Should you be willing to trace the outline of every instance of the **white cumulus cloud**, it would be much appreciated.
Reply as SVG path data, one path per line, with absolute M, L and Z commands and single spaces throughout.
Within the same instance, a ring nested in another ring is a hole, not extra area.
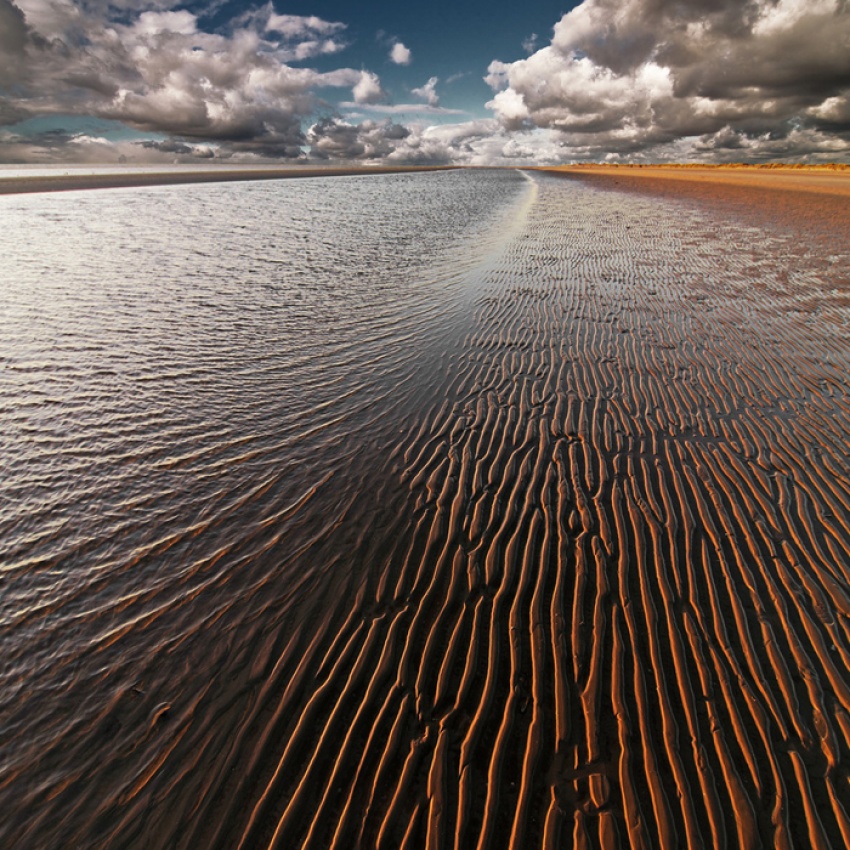
M 223 155 L 238 154 L 267 157 L 303 158 L 304 133 L 301 125 L 321 104 L 317 91 L 332 87 L 350 89 L 356 101 L 367 104 L 383 97 L 380 81 L 372 72 L 343 67 L 325 72 L 295 64 L 314 57 L 331 55 L 343 49 L 344 24 L 312 16 L 278 15 L 270 3 L 235 17 L 225 30 L 206 31 L 197 15 L 168 0 L 141 3 L 137 0 L 117 0 L 72 4 L 64 0 L 0 0 L 0 115 L 10 123 L 37 114 L 62 114 L 112 119 L 136 129 L 173 139 L 175 148 L 165 153 L 206 155 L 210 144 Z M 94 142 L 86 142 L 87 151 L 97 147 Z M 63 138 L 54 134 L 51 145 Z
M 379 78 L 374 73 L 363 71 L 359 80 L 352 90 L 355 104 L 374 104 L 386 99 L 386 94 L 381 85 Z
M 674 149 L 678 156 L 738 151 L 752 159 L 825 153 L 850 157 L 850 4 L 842 0 L 694 0 L 686 4 L 668 0 L 586 0 L 556 22 L 551 43 L 513 63 L 492 62 L 485 78 L 496 94 L 487 105 L 504 128 L 547 128 L 559 132 L 569 151 L 597 159 L 609 154 L 659 156 Z M 731 133 L 735 145 L 718 143 Z M 834 144 L 824 147 L 824 139 L 831 134 Z
M 390 59 L 394 64 L 406 66 L 412 62 L 412 52 L 402 42 L 398 41 L 393 44 L 393 45 L 390 51 Z
M 413 95 L 422 99 L 429 105 L 435 107 L 439 105 L 439 98 L 436 92 L 436 86 L 439 81 L 437 77 L 432 77 L 422 86 L 411 90 Z

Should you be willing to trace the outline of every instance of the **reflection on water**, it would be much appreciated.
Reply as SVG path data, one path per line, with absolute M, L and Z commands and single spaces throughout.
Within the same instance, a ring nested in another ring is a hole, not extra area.
M 508 216 L 531 189 L 517 173 L 464 174 L 452 172 L 3 198 L 0 312 L 3 498 L 0 508 L 0 624 L 2 760 L 0 838 L 17 836 L 24 846 L 48 846 L 61 834 L 66 847 L 111 833 L 151 804 L 159 765 L 220 764 L 251 701 L 245 691 L 308 616 L 328 617 L 323 600 L 343 600 L 352 568 L 349 537 L 373 524 L 387 439 L 414 407 L 418 377 L 438 360 L 464 318 L 470 283 L 463 275 L 482 261 Z M 192 788 L 210 779 L 200 770 L 185 780 Z

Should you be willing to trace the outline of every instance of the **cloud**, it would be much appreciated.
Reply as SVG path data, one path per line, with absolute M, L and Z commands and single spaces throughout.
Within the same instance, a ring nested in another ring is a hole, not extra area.
M 437 77 L 432 77 L 421 87 L 412 89 L 412 94 L 423 99 L 429 105 L 435 107 L 439 105 L 439 98 L 436 93 L 436 86 L 439 81 Z
M 850 148 L 850 5 L 844 0 L 692 0 L 688 4 L 667 0 L 586 0 L 556 22 L 551 43 L 515 63 L 492 62 L 485 78 L 496 94 L 487 105 L 505 129 L 545 128 L 557 131 L 569 150 L 596 159 L 608 154 L 656 157 L 675 148 L 677 155 L 709 156 L 733 149 L 754 160 L 774 156 L 849 156 Z M 737 147 L 722 146 L 718 140 L 735 138 Z
M 373 73 L 363 71 L 359 80 L 352 90 L 355 104 L 361 105 L 370 104 L 375 104 L 386 99 L 386 94 L 381 86 L 379 78 Z
M 532 37 L 524 42 L 528 55 L 517 62 L 493 61 L 487 70 L 492 118 L 433 126 L 429 121 L 462 112 L 439 106 L 436 76 L 411 92 L 419 102 L 391 104 L 379 77 L 368 69 L 347 67 L 333 58 L 347 47 L 347 25 L 312 15 L 278 14 L 271 2 L 243 10 L 227 21 L 223 0 L 202 7 L 179 0 L 0 0 L 0 129 L 0 159 L 19 161 L 113 160 L 120 157 L 159 162 L 208 158 L 346 158 L 372 162 L 500 164 L 612 158 L 642 161 L 672 159 L 850 159 L 850 0 L 585 0 L 555 23 L 550 41 Z M 44 116 L 96 117 L 115 121 L 149 136 L 147 142 L 110 140 L 68 131 L 25 135 L 17 122 Z M 412 53 L 397 37 L 381 33 L 377 42 L 395 64 L 411 64 Z M 342 109 L 347 115 L 315 121 L 316 114 Z
M 329 88 L 350 89 L 356 103 L 369 103 L 384 97 L 378 77 L 370 72 L 343 67 L 325 72 L 292 64 L 341 51 L 345 25 L 313 16 L 277 15 L 271 3 L 238 16 L 219 32 L 205 31 L 198 16 L 170 1 L 140 3 L 135 0 L 116 0 L 75 4 L 62 0 L 0 0 L 0 83 L 3 87 L 0 116 L 6 125 L 29 115 L 92 116 L 114 120 L 142 131 L 169 136 L 193 150 L 200 144 L 213 143 L 223 151 L 251 156 L 299 158 L 305 141 L 301 123 L 321 105 L 317 91 Z
M 533 32 L 530 36 L 523 40 L 522 47 L 525 52 L 530 54 L 534 52 L 538 49 L 538 34 Z
M 0 148 L 5 162 L 13 163 L 60 164 L 99 164 L 131 162 L 149 164 L 163 164 L 186 163 L 228 158 L 228 152 L 213 145 L 199 144 L 188 144 L 175 140 L 116 141 L 84 133 L 72 134 L 61 131 L 51 131 L 25 137 L 8 132 L 0 131 Z
M 311 158 L 363 162 L 373 164 L 382 162 L 404 165 L 431 165 L 454 164 L 481 165 L 520 165 L 538 163 L 555 163 L 563 160 L 564 154 L 559 141 L 551 131 L 537 130 L 519 135 L 506 132 L 494 119 L 481 119 L 454 124 L 434 125 L 415 123 L 406 126 L 396 123 L 389 118 L 378 121 L 366 120 L 358 124 L 335 117 L 323 119 L 312 126 L 307 133 Z
M 387 157 L 410 133 L 408 129 L 387 119 L 379 122 L 368 120 L 355 125 L 338 118 L 326 118 L 311 126 L 307 133 L 307 140 L 310 145 L 310 156 L 316 159 L 327 160 L 358 161 L 356 160 L 380 161 Z
M 389 58 L 394 64 L 406 66 L 412 63 L 412 53 L 401 41 L 396 41 L 393 45 L 390 51 Z

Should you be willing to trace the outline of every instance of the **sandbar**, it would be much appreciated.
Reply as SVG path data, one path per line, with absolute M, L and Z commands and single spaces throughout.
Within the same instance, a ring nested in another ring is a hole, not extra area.
M 288 179 L 295 178 L 367 175 L 440 170 L 444 170 L 451 166 L 378 166 L 380 167 L 276 168 L 262 169 L 258 168 L 187 170 L 181 169 L 145 172 L 128 170 L 120 173 L 57 174 L 3 178 L 0 173 L 0 195 L 114 188 L 124 188 L 183 184 Z

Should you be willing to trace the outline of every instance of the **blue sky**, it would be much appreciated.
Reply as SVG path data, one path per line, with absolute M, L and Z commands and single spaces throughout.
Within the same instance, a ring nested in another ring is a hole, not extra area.
M 349 24 L 346 33 L 352 41 L 345 58 L 356 67 L 366 67 L 378 73 L 394 103 L 417 101 L 409 92 L 426 84 L 431 77 L 438 77 L 437 91 L 442 106 L 464 110 L 474 118 L 489 115 L 484 105 L 493 94 L 483 79 L 491 60 L 513 61 L 528 55 L 522 44 L 534 35 L 540 40 L 549 38 L 556 21 L 577 3 L 566 0 L 537 0 L 533 3 L 471 1 L 461 3 L 451 0 L 435 0 L 429 3 L 385 2 L 362 4 L 335 2 L 302 2 L 286 4 L 286 10 L 299 14 L 312 14 Z M 411 51 L 411 63 L 405 67 L 391 62 L 389 47 L 393 40 L 399 41 Z
M 488 112 L 483 104 L 493 95 L 483 78 L 492 59 L 512 61 L 528 55 L 522 44 L 536 35 L 538 42 L 548 40 L 556 21 L 578 3 L 567 0 L 537 0 L 531 4 L 475 0 L 459 3 L 454 0 L 434 0 L 430 2 L 388 2 L 348 3 L 331 0 L 276 3 L 279 11 L 294 15 L 311 16 L 347 24 L 343 36 L 348 45 L 342 55 L 322 58 L 313 64 L 322 70 L 331 70 L 342 57 L 348 65 L 377 72 L 393 103 L 416 102 L 410 91 L 426 84 L 431 77 L 438 77 L 437 91 L 442 105 L 452 109 L 461 109 L 475 117 L 486 117 Z M 248 3 L 231 2 L 221 6 L 208 21 L 214 26 L 225 27 Z M 398 65 L 389 58 L 393 43 L 402 43 L 411 53 L 410 65 Z M 188 8 L 201 14 L 210 4 L 188 4 Z
M 161 0 L 0 0 L 0 162 L 296 162 L 523 164 L 581 161 L 850 161 L 850 0 L 541 0 L 526 4 L 512 2 L 346 3 L 330 0 L 199 3 Z

